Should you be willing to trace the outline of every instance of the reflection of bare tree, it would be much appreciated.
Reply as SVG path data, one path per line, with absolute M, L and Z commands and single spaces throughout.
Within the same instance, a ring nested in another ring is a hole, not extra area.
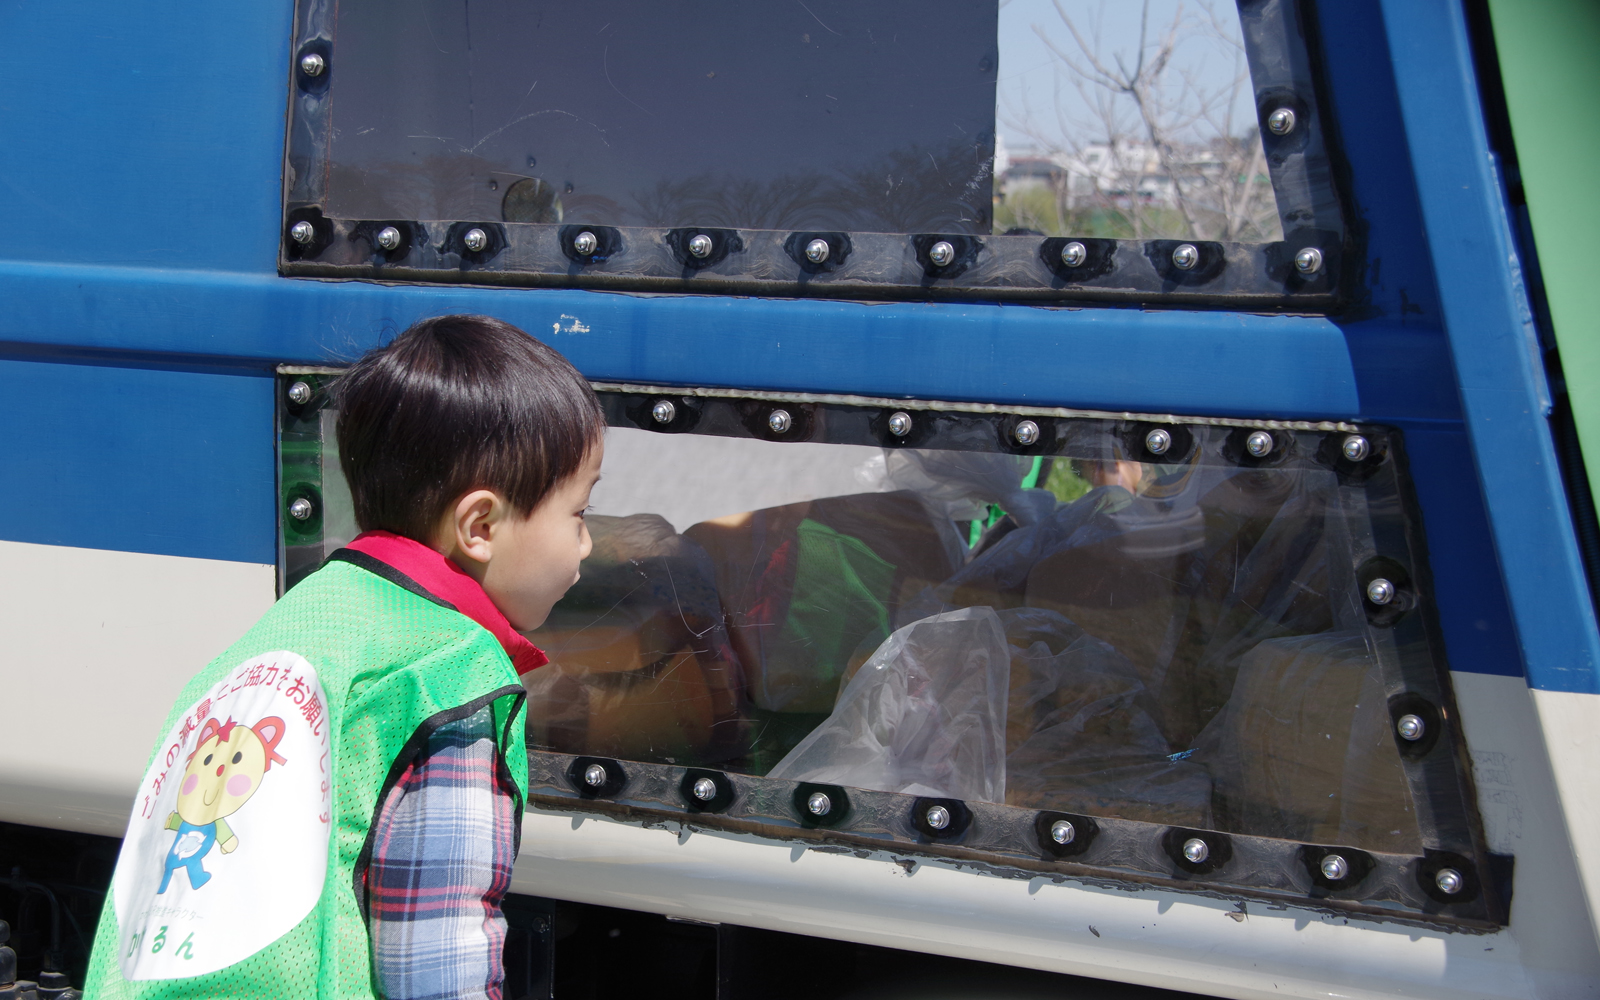
M 1135 51 L 1111 51 L 1104 38 L 1102 10 L 1076 18 L 1060 0 L 1053 0 L 1054 23 L 1035 23 L 1032 28 L 1054 57 L 1082 103 L 1065 101 L 1059 90 L 1054 96 L 1054 121 L 1038 122 L 1028 109 L 1012 109 L 1013 125 L 1037 143 L 1053 166 L 1041 173 L 1053 197 L 1053 221 L 1035 206 L 1013 206 L 1008 222 L 1087 235 L 1099 226 L 1120 237 L 1178 236 L 1247 241 L 1280 239 L 1282 234 L 1253 114 L 1243 121 L 1236 111 L 1251 85 L 1241 37 L 1218 16 L 1213 0 L 1180 0 L 1170 20 L 1153 24 L 1149 0 L 1143 2 Z M 1209 82 L 1190 59 L 1178 59 L 1180 48 L 1192 58 L 1198 49 L 1232 64 L 1222 83 Z

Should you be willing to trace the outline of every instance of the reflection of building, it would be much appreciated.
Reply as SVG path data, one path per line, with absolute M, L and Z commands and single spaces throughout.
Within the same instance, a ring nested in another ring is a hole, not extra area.
M 1175 175 L 1185 194 L 1192 198 L 1199 192 L 1237 179 L 1237 175 L 1249 170 L 1250 144 L 1257 142 L 1253 136 L 1247 139 L 1229 139 L 1170 147 L 1166 164 L 1156 147 L 1141 143 L 1102 143 L 1086 145 L 1077 151 L 1049 153 L 1023 149 L 1009 155 L 1001 177 L 1001 193 L 1004 198 L 1027 190 L 1046 189 L 1055 192 L 1065 210 L 1082 207 L 1130 207 L 1135 203 L 1148 206 L 1175 207 L 1179 199 Z M 1268 182 L 1258 161 L 1259 182 Z

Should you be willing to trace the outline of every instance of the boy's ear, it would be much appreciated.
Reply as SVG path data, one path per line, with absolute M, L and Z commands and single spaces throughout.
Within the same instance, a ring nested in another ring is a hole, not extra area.
M 437 548 L 449 555 L 485 565 L 490 561 L 500 526 L 510 509 L 505 499 L 491 490 L 482 489 L 463 494 L 447 512 L 441 525 Z

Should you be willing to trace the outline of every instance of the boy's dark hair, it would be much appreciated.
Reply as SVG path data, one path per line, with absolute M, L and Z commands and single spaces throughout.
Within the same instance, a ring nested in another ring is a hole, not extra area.
M 469 490 L 484 488 L 501 493 L 520 513 L 530 512 L 561 481 L 577 471 L 605 431 L 604 415 L 593 390 L 563 356 L 510 324 L 486 316 L 449 315 L 419 321 L 387 345 L 368 352 L 336 382 L 337 430 L 341 468 L 349 484 L 356 521 L 362 530 L 384 530 L 427 543 L 450 504 Z

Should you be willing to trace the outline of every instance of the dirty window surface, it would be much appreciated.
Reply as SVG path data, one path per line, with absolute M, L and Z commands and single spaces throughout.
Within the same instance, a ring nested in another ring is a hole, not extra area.
M 1369 515 L 1302 446 L 1279 465 L 1249 468 L 1223 457 L 1236 430 L 1201 428 L 1193 458 L 1173 466 L 1130 461 L 1116 441 L 1085 435 L 1058 457 L 729 438 L 612 427 L 590 524 L 595 546 L 577 584 L 533 637 L 553 662 L 527 675 L 530 743 L 536 748 L 1054 810 L 1397 852 L 1420 851 L 1420 830 L 1391 731 L 1378 650 L 1387 640 L 1367 625 L 1351 567 L 1352 537 Z

